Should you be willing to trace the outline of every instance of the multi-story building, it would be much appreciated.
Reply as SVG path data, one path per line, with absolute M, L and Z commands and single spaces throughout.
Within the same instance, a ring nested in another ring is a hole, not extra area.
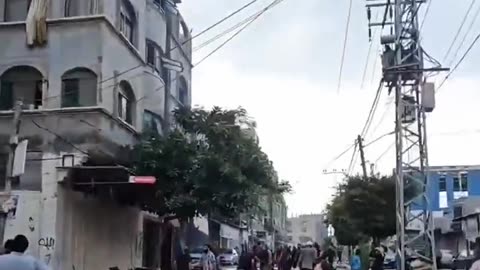
M 326 217 L 322 214 L 311 214 L 309 215 L 300 215 L 295 217 L 291 217 L 288 219 L 289 227 L 289 235 L 290 241 L 294 244 L 298 244 L 305 243 L 309 241 L 316 242 L 322 244 L 325 239 L 328 235 L 327 228 L 324 222 Z
M 480 196 L 480 166 L 431 166 L 429 169 L 429 175 L 430 185 L 427 193 L 431 209 L 437 217 L 445 215 L 449 216 L 453 216 L 453 205 L 458 199 L 474 196 Z M 412 209 L 414 211 L 419 210 L 423 207 L 420 199 Z M 416 191 L 413 184 L 411 190 L 412 194 Z
M 115 265 L 124 270 L 131 267 L 159 267 L 160 242 L 162 236 L 159 217 L 141 210 L 149 208 L 150 188 L 129 183 L 131 171 L 119 165 L 129 161 L 129 149 L 138 142 L 142 133 L 147 131 L 160 132 L 170 109 L 191 104 L 191 53 L 190 32 L 176 7 L 180 0 L 0 0 L 0 146 L 1 157 L 0 184 L 5 187 L 5 168 L 10 134 L 15 128 L 12 124 L 15 104 L 22 100 L 19 133 L 20 139 L 28 139 L 25 173 L 13 179 L 11 191 L 1 193 L 2 209 L 0 216 L 0 241 L 20 233 L 25 234 L 30 241 L 29 253 L 42 258 L 54 269 L 107 269 Z M 162 246 L 162 255 L 170 256 L 172 248 Z M 161 257 L 162 268 L 170 262 Z

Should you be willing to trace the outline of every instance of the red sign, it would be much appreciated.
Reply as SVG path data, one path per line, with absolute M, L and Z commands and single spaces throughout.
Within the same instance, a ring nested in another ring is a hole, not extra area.
M 152 176 L 130 176 L 129 182 L 131 183 L 140 184 L 155 184 L 156 180 L 156 178 Z

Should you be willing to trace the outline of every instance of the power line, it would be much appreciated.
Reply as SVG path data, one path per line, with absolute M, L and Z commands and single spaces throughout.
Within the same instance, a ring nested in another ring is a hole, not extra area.
M 377 34 L 377 29 L 376 27 L 373 34 L 373 38 L 370 42 L 367 54 L 366 62 L 365 64 L 361 82 L 360 88 L 363 89 L 366 76 L 368 69 L 368 65 L 370 61 L 370 58 L 373 45 L 373 39 L 374 41 Z M 375 18 L 375 20 L 377 20 L 379 16 L 379 12 L 377 12 Z M 375 69 L 375 63 L 373 68 Z
M 466 22 L 469 15 L 472 10 L 473 5 L 475 4 L 475 0 L 472 0 L 468 8 L 467 9 L 465 14 L 457 31 L 446 53 L 443 61 L 445 62 L 449 55 L 452 49 L 460 34 L 462 29 Z
M 372 141 L 364 145 L 364 149 L 365 148 L 371 145 L 388 136 L 391 135 L 395 134 L 395 131 L 391 131 L 393 132 L 389 132 L 382 135 L 378 137 Z
M 376 159 L 374 163 L 376 164 L 381 159 L 395 146 L 395 143 L 391 143 L 393 144 L 390 144 L 384 152 Z
M 64 142 L 73 147 L 73 148 L 86 155 L 89 156 L 89 153 L 83 150 L 76 146 L 72 143 L 60 135 L 53 131 L 47 128 L 42 126 L 32 119 L 31 122 L 37 127 L 50 133 L 60 139 Z
M 476 43 L 480 38 L 480 34 L 476 36 L 476 37 L 461 58 L 457 63 L 446 76 L 440 84 L 436 91 L 438 91 L 441 89 L 444 84 L 456 70 L 465 59 Z
M 340 92 L 342 77 L 344 63 L 348 38 L 349 29 L 350 23 L 353 0 L 350 0 L 348 9 L 346 25 L 344 40 L 343 45 L 343 49 L 342 54 L 338 80 L 337 93 L 339 93 Z
M 428 15 L 430 10 L 431 5 L 433 1 L 434 0 L 430 0 L 427 5 L 426 9 L 422 22 L 420 26 L 420 30 L 422 30 Z
M 182 42 L 181 46 L 185 45 L 186 44 L 196 38 L 206 33 L 232 17 L 248 7 L 254 3 L 258 1 L 259 0 L 254 0 L 244 5 L 235 11 L 231 13 L 225 17 L 221 19 L 212 25 L 203 30 L 194 36 Z M 132 67 L 118 73 L 114 76 L 109 77 L 99 82 L 99 84 L 112 80 L 117 77 L 125 74 L 141 67 L 145 64 L 142 63 L 140 64 Z M 170 49 L 170 52 L 180 47 L 180 46 L 177 45 Z
M 249 6 L 259 0 L 255 0 L 248 3 L 222 19 L 211 26 L 210 26 L 196 35 L 183 42 L 182 45 L 187 43 L 196 38 L 204 34 L 225 21 L 235 15 Z M 120 72 L 113 76 L 106 78 L 97 83 L 100 85 L 106 82 L 125 74 L 133 71 L 145 65 L 143 63 L 138 65 L 134 66 Z M 120 83 L 115 83 L 111 85 L 105 86 L 99 88 L 100 91 L 110 88 L 116 87 Z M 47 97 L 42 100 L 44 101 L 64 96 L 61 94 Z M 141 76 L 144 74 L 140 73 L 133 76 L 125 79 L 129 79 Z M 253 14 L 258 16 L 264 10 L 260 10 L 260 11 Z M 179 46 L 172 48 L 173 51 L 175 49 Z M 275 0 L 274 2 L 279 1 L 279 0 Z M 272 6 L 271 4 L 266 7 Z M 253 16 L 250 16 L 248 19 Z M 163 78 L 159 77 L 160 78 L 163 80 Z M 285 0 L 280 0 L 281 1 Z
M 375 97 L 371 106 L 368 116 L 361 133 L 361 137 L 364 138 L 367 134 L 372 122 L 374 114 L 376 113 L 376 109 L 377 109 L 382 90 L 383 83 L 383 79 L 382 79 L 379 84 L 379 86 L 376 92 Z
M 260 10 L 251 15 L 233 26 L 226 29 L 226 30 L 202 43 L 194 47 L 193 50 L 195 52 L 207 46 L 217 40 L 230 33 L 234 30 L 237 29 L 243 25 L 247 23 L 253 19 L 260 13 L 263 12 Z
M 352 144 L 346 149 L 330 161 L 325 167 L 329 167 L 332 163 L 336 161 L 342 157 L 356 145 L 356 143 L 355 143 L 353 144 Z
M 355 161 L 355 157 L 357 152 L 357 148 L 358 144 L 356 140 L 354 146 L 354 151 L 353 151 L 349 166 L 348 165 L 347 175 L 350 175 L 353 168 L 354 163 Z
M 84 154 L 89 155 L 87 152 L 79 148 L 65 138 L 46 127 L 44 127 L 33 120 L 32 121 L 35 126 L 52 134 L 66 143 L 70 145 L 77 150 Z M 214 50 L 208 55 L 201 60 L 201 62 L 197 63 L 193 68 L 197 66 L 207 59 L 222 47 L 229 41 L 234 37 L 240 33 L 242 31 L 239 31 L 236 33 L 228 40 Z M 245 26 L 247 26 L 265 12 L 277 4 L 284 1 L 285 0 L 276 0 L 272 2 L 272 3 L 262 10 L 263 12 L 257 15 L 257 17 L 248 24 Z M 160 87 L 155 89 L 151 93 L 140 98 L 136 100 L 137 102 L 146 98 L 150 95 L 164 88 L 166 86 L 164 85 Z M 99 129 L 101 130 L 97 130 L 97 132 L 101 132 L 103 130 Z M 175 81 L 179 79 L 177 78 L 173 80 L 171 81 Z M 47 113 L 42 112 L 39 113 L 47 115 L 45 114 Z M 247 27 L 243 27 L 241 30 L 245 29 Z M 150 74 L 155 76 L 155 74 Z M 158 76 L 158 78 L 162 78 L 160 77 Z
M 254 0 L 246 4 L 220 20 L 197 34 L 193 36 L 189 39 L 185 41 L 182 45 L 183 45 L 198 37 L 202 35 L 219 25 L 245 9 L 253 4 L 259 0 Z M 176 48 L 175 46 L 172 50 Z
M 270 9 L 274 7 L 276 5 L 286 0 L 274 0 L 273 2 L 266 7 L 250 21 L 241 28 L 230 37 L 213 50 L 208 54 L 196 63 L 194 66 L 197 66 L 210 57 L 222 48 L 242 32 L 262 15 Z
M 480 13 L 480 6 L 479 6 L 467 30 L 464 35 L 455 52 L 451 60 L 448 65 L 449 66 L 451 66 L 458 54 L 458 53 L 463 46 L 469 34 L 472 30 L 474 25 L 477 20 Z

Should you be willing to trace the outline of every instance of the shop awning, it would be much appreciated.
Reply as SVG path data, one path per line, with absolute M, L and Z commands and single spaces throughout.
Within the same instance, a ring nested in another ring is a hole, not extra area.
M 155 200 L 155 196 L 156 190 L 153 186 L 155 185 L 156 181 L 155 177 L 147 176 L 136 176 L 132 171 L 125 167 L 121 166 L 75 166 L 68 169 L 68 184 L 73 190 L 101 197 L 107 197 L 113 199 L 122 204 L 137 205 L 146 210 L 150 210 L 155 207 L 151 205 Z

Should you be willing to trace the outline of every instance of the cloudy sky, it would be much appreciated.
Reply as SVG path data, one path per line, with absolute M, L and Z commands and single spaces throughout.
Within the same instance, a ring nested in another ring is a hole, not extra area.
M 226 46 L 193 71 L 193 103 L 209 107 L 215 105 L 232 108 L 242 105 L 257 121 L 261 145 L 273 161 L 281 177 L 290 181 L 294 187 L 294 193 L 287 196 L 290 214 L 314 213 L 321 212 L 331 197 L 335 183 L 341 180 L 341 175 L 324 175 L 323 170 L 348 169 L 352 151 L 332 163 L 332 159 L 351 145 L 363 127 L 380 79 L 378 36 L 374 39 L 363 88 L 361 84 L 369 47 L 365 1 L 354 0 L 343 75 L 339 92 L 337 88 L 349 0 L 285 0 L 256 21 Z M 480 107 L 479 70 L 480 48 L 474 48 L 465 60 L 438 93 L 436 110 L 428 117 L 430 165 L 459 165 L 480 164 L 480 159 L 477 155 L 480 151 Z M 480 8 L 480 1 L 473 7 L 464 27 L 449 57 L 445 58 L 446 53 L 470 4 L 470 0 L 434 0 L 423 26 L 422 40 L 425 50 L 444 65 L 455 64 L 479 32 L 480 18 L 474 22 L 473 17 Z M 187 22 L 195 34 L 242 6 L 250 0 L 184 0 L 180 8 Z M 388 136 L 365 149 L 366 160 L 376 164 L 376 170 L 386 173 L 391 172 L 394 166 L 393 136 Z M 393 104 L 388 105 L 391 98 L 384 90 L 370 130 L 365 139 L 366 143 L 393 130 Z M 267 5 L 272 0 L 259 0 L 253 6 L 195 41 L 194 46 L 214 36 Z M 220 40 L 194 53 L 194 59 L 200 60 L 224 40 Z M 466 33 L 465 43 L 455 56 L 458 46 Z M 445 74 L 430 79 L 439 82 Z M 359 158 L 354 171 L 360 172 Z M 466 32 L 473 20 L 472 31 Z M 424 17 L 425 9 L 419 13 Z

